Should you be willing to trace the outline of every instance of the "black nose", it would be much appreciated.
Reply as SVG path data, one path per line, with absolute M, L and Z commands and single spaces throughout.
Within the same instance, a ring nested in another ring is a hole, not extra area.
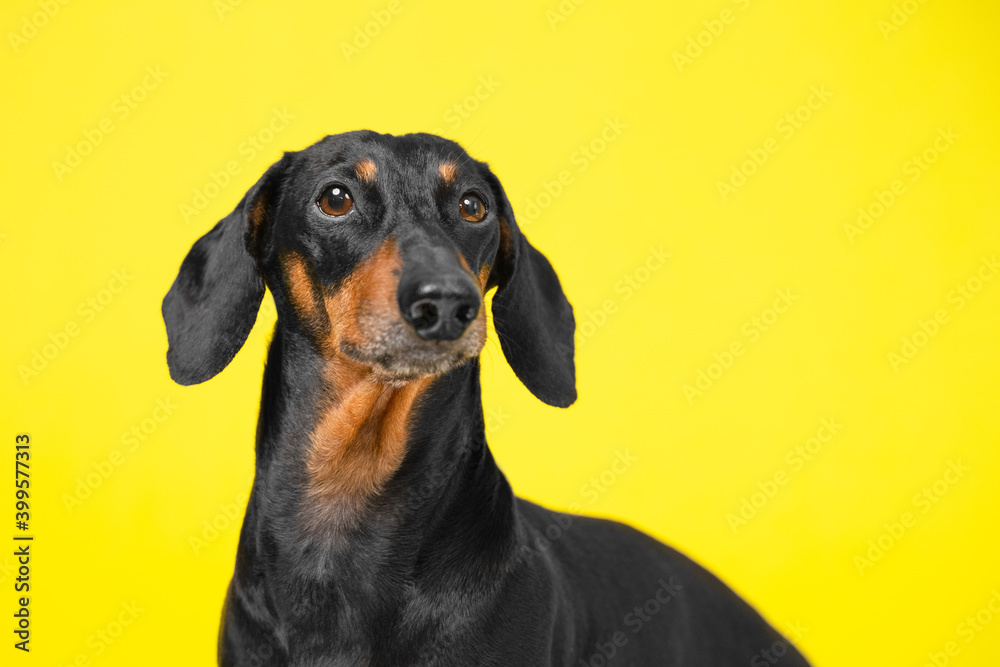
M 416 281 L 400 290 L 399 305 L 403 316 L 421 338 L 429 340 L 454 340 L 460 337 L 472 321 L 477 317 L 481 303 L 481 298 L 478 290 L 473 283 L 471 277 L 461 275 L 449 277 L 443 277 L 422 281 Z

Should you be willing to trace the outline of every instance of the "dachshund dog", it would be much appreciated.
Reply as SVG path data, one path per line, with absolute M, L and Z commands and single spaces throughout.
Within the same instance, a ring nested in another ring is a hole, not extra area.
M 231 213 L 193 245 L 163 303 L 170 375 L 183 386 L 203 382 L 220 372 L 244 345 L 267 287 L 279 313 L 264 372 L 256 441 L 256 470 L 220 628 L 219 665 L 320 667 L 477 666 L 532 667 L 808 665 L 799 652 L 721 581 L 676 551 L 623 524 L 553 512 L 516 497 L 485 443 L 478 356 L 488 335 L 484 295 L 495 287 L 491 315 L 504 355 L 521 382 L 544 403 L 565 408 L 575 401 L 574 313 L 549 262 L 521 233 L 498 177 L 454 142 L 428 134 L 391 135 L 357 131 L 327 137 L 303 151 L 287 153 L 262 176 Z M 530 446 L 562 447 L 572 457 L 568 442 L 536 443 Z

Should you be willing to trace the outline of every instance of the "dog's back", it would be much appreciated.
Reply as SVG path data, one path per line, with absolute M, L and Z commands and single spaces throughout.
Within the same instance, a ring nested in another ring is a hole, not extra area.
M 571 665 L 641 665 L 686 666 L 753 665 L 754 658 L 766 651 L 781 659 L 777 664 L 789 667 L 808 666 L 807 660 L 751 607 L 713 575 L 677 551 L 632 528 L 618 522 L 555 512 L 518 498 L 518 512 L 533 534 L 526 557 L 529 566 L 547 571 L 554 581 L 566 629 L 567 654 L 577 656 Z

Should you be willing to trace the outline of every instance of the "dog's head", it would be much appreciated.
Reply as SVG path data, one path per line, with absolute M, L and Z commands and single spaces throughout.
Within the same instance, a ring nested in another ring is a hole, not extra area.
M 266 285 L 274 294 L 280 325 L 303 332 L 318 353 L 331 359 L 340 355 L 366 367 L 381 380 L 398 383 L 441 374 L 479 355 L 487 336 L 483 295 L 497 286 L 492 307 L 495 327 L 505 356 L 519 378 L 540 399 L 554 406 L 569 406 L 576 398 L 573 352 L 574 315 L 552 267 L 519 230 L 503 188 L 484 162 L 474 161 L 458 144 L 426 133 L 395 136 L 362 131 L 329 136 L 303 151 L 284 154 L 245 195 L 236 209 L 193 245 L 162 305 L 169 343 L 167 358 L 172 379 L 187 386 L 214 377 L 231 361 L 251 331 Z

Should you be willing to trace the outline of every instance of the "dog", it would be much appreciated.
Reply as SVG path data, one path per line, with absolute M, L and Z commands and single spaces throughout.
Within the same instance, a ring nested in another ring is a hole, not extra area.
M 163 302 L 170 376 L 183 386 L 207 381 L 229 364 L 248 336 L 267 288 L 279 313 L 264 372 L 256 440 L 256 468 L 220 629 L 218 663 L 227 666 L 373 667 L 424 666 L 718 666 L 768 664 L 803 666 L 808 662 L 752 608 L 715 577 L 678 552 L 621 523 L 556 513 L 516 497 L 485 442 L 478 356 L 488 335 L 484 296 L 493 288 L 492 320 L 506 360 L 527 389 L 550 406 L 567 407 L 575 401 L 574 314 L 551 265 L 520 230 L 498 177 L 454 142 L 429 134 L 392 135 L 360 131 L 328 136 L 302 151 L 285 153 L 248 191 L 233 211 L 193 244 Z

